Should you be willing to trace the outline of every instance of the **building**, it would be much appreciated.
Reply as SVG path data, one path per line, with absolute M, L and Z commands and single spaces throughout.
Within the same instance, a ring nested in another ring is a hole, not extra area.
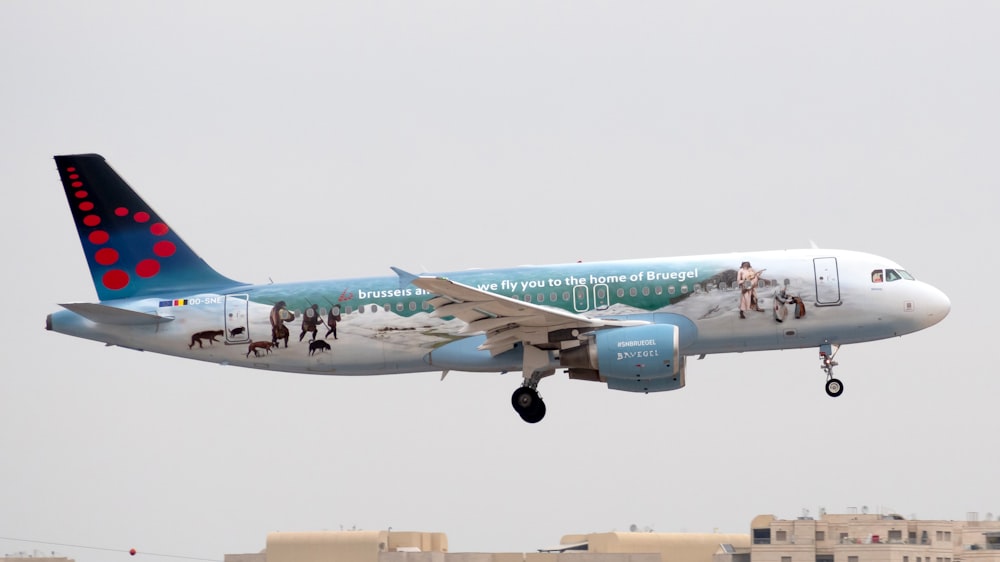
M 1000 562 L 1000 521 L 979 521 L 977 516 L 965 521 L 935 520 L 908 520 L 897 514 L 822 514 L 818 519 L 805 517 L 789 520 L 776 519 L 773 515 L 762 515 L 754 518 L 751 524 L 752 543 L 749 555 L 751 562 Z M 733 558 L 732 562 L 742 562 Z

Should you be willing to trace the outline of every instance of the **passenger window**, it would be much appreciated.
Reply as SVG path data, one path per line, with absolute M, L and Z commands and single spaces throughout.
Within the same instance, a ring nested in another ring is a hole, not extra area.
M 874 283 L 882 283 L 884 279 L 883 278 L 883 272 L 880 268 L 871 272 L 871 281 Z
M 648 286 L 644 286 L 642 289 L 642 295 L 645 296 L 649 296 L 650 292 L 650 290 Z
M 570 294 L 568 291 L 564 291 L 562 294 L 562 300 L 566 302 L 568 302 L 570 299 Z
M 359 312 L 360 314 L 364 314 L 365 313 L 365 309 L 364 305 L 360 305 L 359 308 Z
M 537 295 L 536 302 L 541 303 L 545 302 L 545 297 L 544 293 L 538 293 Z
M 623 298 L 625 293 L 623 288 L 618 288 L 616 292 L 618 298 Z
M 656 295 L 662 295 L 663 291 L 663 287 L 658 285 L 654 287 L 655 296 Z
M 347 304 L 344 308 L 344 313 L 347 314 L 351 314 L 353 309 L 352 310 L 352 306 L 348 305 Z
M 688 286 L 686 285 L 682 285 L 681 288 L 681 293 L 684 294 L 688 293 Z
M 408 307 L 410 311 L 416 311 L 417 307 L 416 303 L 415 301 L 411 301 Z
M 391 311 L 391 307 L 390 304 L 387 303 L 383 305 L 383 307 L 385 312 L 389 312 Z
M 532 302 L 532 298 L 530 294 L 525 294 L 523 300 L 528 303 Z
M 370 308 L 370 309 L 372 313 L 376 313 L 378 310 L 378 305 L 374 304 L 372 304 Z
M 556 302 L 558 300 L 558 296 L 556 292 L 552 291 L 549 296 L 549 300 L 552 302 Z
M 671 285 L 669 286 L 668 287 L 668 294 L 673 295 L 676 293 L 676 287 L 672 285 Z

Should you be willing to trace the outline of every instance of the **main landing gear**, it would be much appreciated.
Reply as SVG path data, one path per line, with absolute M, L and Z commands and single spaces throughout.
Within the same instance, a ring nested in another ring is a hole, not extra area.
M 512 405 L 515 410 L 525 422 L 533 424 L 537 423 L 543 419 L 546 413 L 546 407 L 542 399 L 537 392 L 537 385 L 542 376 L 536 375 L 525 379 L 523 386 L 514 391 L 511 399 Z
M 821 368 L 827 376 L 825 388 L 827 394 L 831 397 L 838 397 L 843 393 L 844 387 L 841 381 L 833 376 L 833 368 L 839 364 L 833 358 L 839 350 L 839 345 L 832 345 L 827 343 L 820 346 L 819 354 L 822 363 Z

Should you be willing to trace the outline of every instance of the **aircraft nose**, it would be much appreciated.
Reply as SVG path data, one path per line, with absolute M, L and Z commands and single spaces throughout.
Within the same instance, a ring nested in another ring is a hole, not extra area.
M 942 320 L 949 314 L 951 306 L 950 300 L 945 293 L 933 286 L 927 285 L 924 292 L 922 309 L 926 312 L 927 327 L 938 323 Z

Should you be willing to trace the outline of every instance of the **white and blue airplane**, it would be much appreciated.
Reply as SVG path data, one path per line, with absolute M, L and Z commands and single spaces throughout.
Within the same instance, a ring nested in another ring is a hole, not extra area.
M 879 256 L 854 251 L 806 249 L 520 267 L 416 275 L 394 267 L 391 276 L 258 285 L 234 281 L 213 270 L 98 154 L 55 156 L 56 163 L 100 302 L 67 303 L 46 318 L 46 329 L 117 346 L 228 365 L 288 372 L 350 376 L 440 371 L 495 372 L 522 371 L 523 383 L 513 392 L 512 407 L 528 423 L 540 422 L 547 410 L 536 389 L 541 380 L 563 368 L 571 379 L 605 383 L 610 389 L 646 393 L 684 388 L 687 358 L 722 353 L 818 347 L 828 395 L 840 396 L 844 386 L 833 374 L 838 346 L 905 335 L 939 323 L 951 310 L 946 294 L 915 278 L 897 263 Z

